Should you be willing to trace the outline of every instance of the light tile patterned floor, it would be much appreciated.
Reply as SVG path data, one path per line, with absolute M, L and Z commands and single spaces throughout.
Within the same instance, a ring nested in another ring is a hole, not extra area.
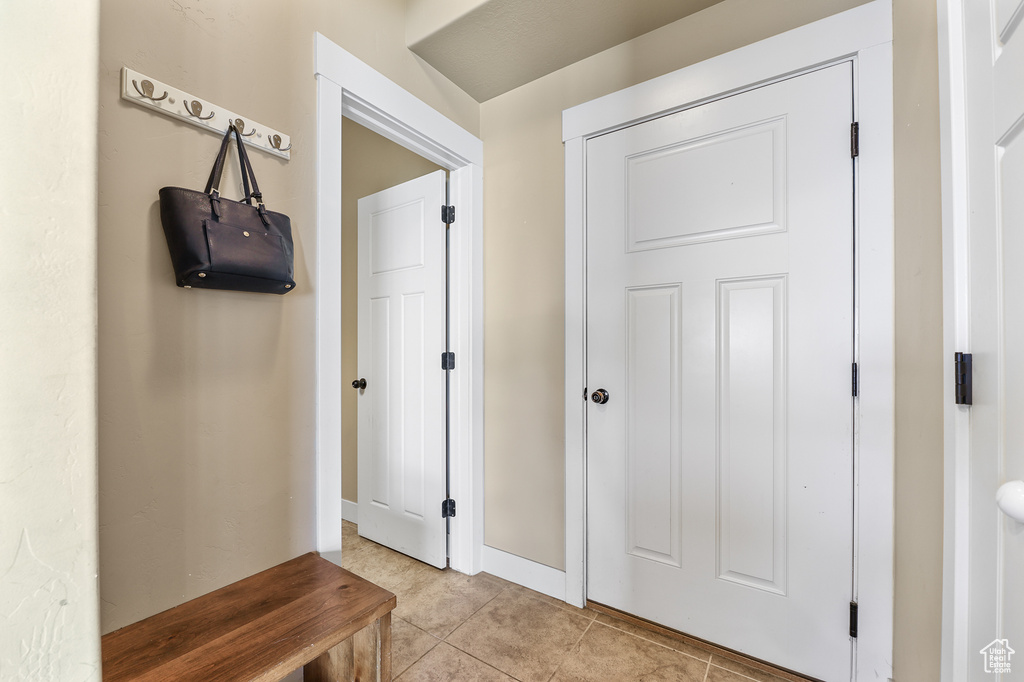
M 393 672 L 396 682 L 518 681 L 523 682 L 751 682 L 786 682 L 786 678 L 777 677 L 668 636 L 662 635 L 589 609 L 580 609 L 484 573 L 468 576 L 451 571 L 441 571 L 359 537 L 355 525 L 344 522 L 343 567 L 397 594 L 398 604 L 393 614 Z

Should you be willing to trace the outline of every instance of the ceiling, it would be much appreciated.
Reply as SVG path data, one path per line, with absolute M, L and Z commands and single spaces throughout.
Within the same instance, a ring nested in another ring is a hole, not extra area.
M 460 0 L 460 13 L 425 30 L 408 30 L 409 48 L 478 101 L 483 102 L 573 63 L 713 5 L 721 0 L 475 0 Z M 430 0 L 410 0 L 411 4 L 431 5 Z

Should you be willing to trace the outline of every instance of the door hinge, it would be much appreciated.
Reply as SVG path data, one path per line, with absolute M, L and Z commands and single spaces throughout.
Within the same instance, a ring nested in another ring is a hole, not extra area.
M 451 518 L 456 516 L 456 504 L 454 499 L 449 498 L 443 501 L 441 507 L 441 512 L 442 518 Z
M 858 604 L 854 601 L 850 601 L 850 608 L 849 636 L 856 639 L 858 635 Z
M 851 157 L 856 159 L 859 155 L 859 123 L 855 122 L 851 124 Z
M 973 382 L 972 371 L 972 354 L 968 353 L 957 352 L 955 355 L 955 403 L 959 405 L 972 405 Z
M 441 370 L 455 370 L 455 352 L 443 352 L 441 355 Z
M 455 209 L 454 205 L 442 205 L 441 210 L 442 222 L 446 224 L 451 224 L 455 222 Z
M 859 386 L 858 365 L 856 362 L 852 364 L 852 397 L 858 397 Z

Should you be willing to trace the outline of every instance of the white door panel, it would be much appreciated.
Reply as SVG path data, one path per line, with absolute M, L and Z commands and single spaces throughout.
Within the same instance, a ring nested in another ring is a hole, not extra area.
M 1000 223 L 1002 247 L 1003 352 L 1002 357 L 1004 389 L 1003 394 L 1003 455 L 1001 465 L 1003 474 L 999 482 L 1024 479 L 1024 405 L 1024 327 L 1024 254 L 1024 138 L 1017 130 L 1003 148 L 998 168 L 998 183 L 1001 199 Z M 999 520 L 1003 557 L 997 570 L 1001 583 L 1003 608 L 1002 613 L 1001 634 L 1009 640 L 1011 647 L 1024 644 L 1024 580 L 1021 576 L 1024 565 L 1024 525 L 1005 514 Z M 1024 663 L 1018 662 L 1019 678 L 1024 680 Z
M 848 632 L 853 552 L 853 406 L 849 383 L 853 351 L 853 175 L 848 143 L 852 111 L 852 66 L 843 64 L 592 139 L 587 144 L 587 202 L 588 390 L 607 389 L 610 401 L 588 406 L 588 598 L 824 680 L 849 679 L 852 647 Z
M 445 348 L 445 227 L 439 215 L 446 196 L 445 171 L 439 171 L 359 200 L 358 367 L 368 384 L 359 399 L 358 489 L 360 535 L 438 567 L 446 566 L 446 525 L 440 514 L 440 504 L 445 498 L 445 385 L 439 359 Z

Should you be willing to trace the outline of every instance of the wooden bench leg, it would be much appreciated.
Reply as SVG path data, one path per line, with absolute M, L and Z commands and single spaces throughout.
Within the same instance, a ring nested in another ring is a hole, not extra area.
M 391 616 L 390 612 L 312 661 L 304 667 L 304 682 L 392 682 L 391 661 Z

